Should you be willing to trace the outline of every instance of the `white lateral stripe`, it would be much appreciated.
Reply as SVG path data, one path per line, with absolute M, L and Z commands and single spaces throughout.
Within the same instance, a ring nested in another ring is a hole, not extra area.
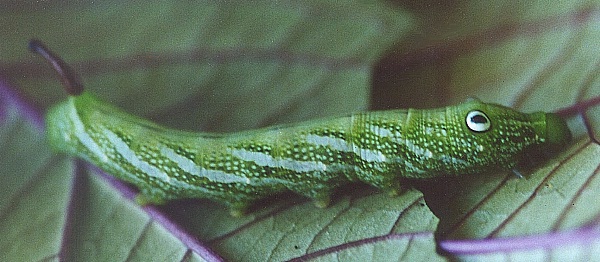
M 164 156 L 173 162 L 174 162 L 184 171 L 193 175 L 199 175 L 200 173 L 201 168 L 197 165 L 191 160 L 183 156 L 178 154 L 173 150 L 167 147 L 163 146 L 162 146 L 160 150 L 162 155 Z
M 183 156 L 178 154 L 173 150 L 167 147 L 161 147 L 161 152 L 165 157 L 174 162 L 184 171 L 192 175 L 201 177 L 205 177 L 210 180 L 214 182 L 221 183 L 239 183 L 250 184 L 250 179 L 246 177 L 242 177 L 234 174 L 227 173 L 223 171 L 215 170 L 210 170 L 203 168 L 195 163 L 191 160 Z
M 369 131 L 373 132 L 372 133 L 382 137 L 388 137 L 392 138 L 396 137 L 400 137 L 400 133 L 395 131 L 393 133 L 391 130 L 374 125 L 369 125 Z
M 326 146 L 338 151 L 347 152 L 354 152 L 352 147 L 349 143 L 342 139 L 330 137 L 314 135 L 315 134 L 310 134 L 306 136 L 306 142 L 316 145 L 321 146 Z
M 79 139 L 80 143 L 90 150 L 94 154 L 103 162 L 108 162 L 109 160 L 108 156 L 104 153 L 100 146 L 92 139 L 86 131 L 84 126 L 74 106 L 72 106 L 70 112 L 70 118 L 73 123 L 76 137 Z
M 358 151 L 360 158 L 368 162 L 386 162 L 387 158 L 382 152 L 373 150 L 359 148 L 355 145 L 354 148 L 355 152 Z
M 131 150 L 127 144 L 115 134 L 109 130 L 104 129 L 104 134 L 113 145 L 118 153 L 133 166 L 134 166 L 149 176 L 157 178 L 165 182 L 170 183 L 170 177 L 165 173 L 159 169 L 151 165 L 144 161 L 140 160 L 133 150 Z
M 374 150 L 360 148 L 356 145 L 352 145 L 344 140 L 343 139 L 316 135 L 312 134 L 306 136 L 306 141 L 309 143 L 320 146 L 324 146 L 329 147 L 335 150 L 343 152 L 351 152 L 355 153 L 363 160 L 369 162 L 386 162 L 387 158 L 382 152 Z
M 435 156 L 432 152 L 428 149 L 420 147 L 416 145 L 410 140 L 406 139 L 402 139 L 399 132 L 393 132 L 390 130 L 384 128 L 371 125 L 370 130 L 374 133 L 383 136 L 391 138 L 397 143 L 405 146 L 416 154 L 430 158 Z M 466 165 L 467 163 L 466 161 L 453 157 L 444 154 L 436 153 L 435 155 L 440 157 L 444 162 L 455 164 L 461 164 Z M 441 130 L 445 134 L 445 130 Z
M 399 132 L 376 126 L 371 126 L 370 130 L 377 135 L 391 138 L 393 141 L 399 144 L 404 145 L 410 150 L 416 154 L 429 158 L 433 157 L 433 153 L 428 149 L 420 147 L 415 144 L 410 140 L 401 138 L 401 134 Z M 446 156 L 441 156 L 444 157 Z
M 369 130 L 373 133 L 379 136 L 391 138 L 396 140 L 400 140 L 401 136 L 400 132 L 390 130 L 379 126 L 371 125 L 370 126 Z M 402 141 L 398 141 L 396 142 L 400 142 Z
M 432 153 L 429 149 L 423 148 L 414 144 L 411 140 L 405 139 L 407 140 L 404 140 L 406 146 L 410 149 L 417 155 L 426 156 L 424 157 L 430 158 L 434 155 Z
M 327 169 L 327 166 L 321 162 L 315 161 L 297 161 L 295 160 L 274 158 L 270 155 L 258 152 L 254 152 L 241 149 L 235 149 L 230 153 L 234 156 L 244 161 L 250 161 L 255 163 L 260 166 L 265 166 L 277 168 L 278 167 L 299 172 L 324 171 Z

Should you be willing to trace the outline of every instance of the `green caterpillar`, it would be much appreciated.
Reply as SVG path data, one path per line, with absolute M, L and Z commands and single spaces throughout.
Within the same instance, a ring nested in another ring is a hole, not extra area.
M 130 115 L 97 99 L 83 88 L 78 77 L 66 64 L 39 41 L 32 40 L 29 47 L 33 52 L 43 55 L 55 68 L 60 75 L 69 97 L 66 101 L 51 108 L 47 115 L 47 133 L 51 146 L 58 151 L 85 159 L 118 178 L 135 185 L 140 191 L 137 201 L 141 204 L 161 204 L 170 200 L 186 198 L 208 198 L 227 204 L 233 215 L 240 215 L 256 200 L 275 193 L 288 190 L 313 199 L 318 207 L 326 207 L 333 190 L 343 184 L 354 181 L 359 181 L 393 193 L 401 188 L 403 179 L 423 179 L 512 169 L 532 151 L 556 152 L 570 142 L 571 134 L 565 122 L 555 114 L 539 112 L 527 114 L 502 106 L 473 100 L 455 106 L 426 110 L 396 110 L 358 113 L 343 117 L 324 119 L 228 134 L 194 133 L 167 129 L 149 121 Z

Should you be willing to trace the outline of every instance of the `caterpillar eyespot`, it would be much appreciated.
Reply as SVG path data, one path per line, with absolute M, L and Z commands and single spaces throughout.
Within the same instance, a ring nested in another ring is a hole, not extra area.
M 469 112 L 466 117 L 466 123 L 469 129 L 475 132 L 483 132 L 487 131 L 491 128 L 491 124 L 490 120 L 485 113 L 482 112 L 477 110 L 474 110 Z
M 234 215 L 240 215 L 256 200 L 283 191 L 291 191 L 310 198 L 319 206 L 327 206 L 332 191 L 341 185 L 354 181 L 362 182 L 392 193 L 402 188 L 402 179 L 421 179 L 482 173 L 492 170 L 511 170 L 533 150 L 544 152 L 561 150 L 571 140 L 571 134 L 564 120 L 551 113 L 538 112 L 527 114 L 499 105 L 474 100 L 444 108 L 421 110 L 410 109 L 354 113 L 344 117 L 330 118 L 228 134 L 195 133 L 168 129 L 127 113 L 101 101 L 85 90 L 78 77 L 66 64 L 39 41 L 32 40 L 29 47 L 32 51 L 42 55 L 58 72 L 69 96 L 67 100 L 50 108 L 46 116 L 48 141 L 55 150 L 87 160 L 114 176 L 138 187 L 140 191 L 137 201 L 141 204 L 160 204 L 172 200 L 186 198 L 209 198 L 226 204 Z

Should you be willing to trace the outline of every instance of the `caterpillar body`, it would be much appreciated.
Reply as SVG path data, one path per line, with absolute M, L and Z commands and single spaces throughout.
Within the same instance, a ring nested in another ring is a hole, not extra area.
M 511 170 L 532 151 L 557 152 L 571 140 L 571 134 L 565 122 L 555 114 L 539 112 L 527 114 L 502 106 L 473 100 L 454 106 L 436 109 L 418 110 L 413 109 L 355 113 L 347 116 L 226 134 L 196 133 L 168 129 L 146 120 L 128 114 L 99 100 L 83 89 L 76 74 L 59 58 L 38 41 L 32 40 L 29 45 L 31 50 L 44 56 L 60 74 L 69 96 L 67 100 L 51 108 L 47 114 L 47 133 L 51 146 L 58 151 L 82 158 L 98 166 L 114 176 L 138 187 L 140 191 L 137 201 L 142 204 L 160 204 L 170 200 L 186 198 L 209 198 L 228 205 L 233 215 L 241 215 L 255 200 L 283 191 L 291 191 L 313 199 L 317 206 L 327 206 L 333 189 L 349 182 L 359 181 L 393 193 L 401 188 L 403 178 L 419 179 L 482 173 L 492 170 Z

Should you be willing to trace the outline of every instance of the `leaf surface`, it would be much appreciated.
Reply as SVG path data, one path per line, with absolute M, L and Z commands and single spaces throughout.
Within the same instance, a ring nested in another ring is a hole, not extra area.
M 596 106 L 600 90 L 598 82 L 599 5 L 597 1 L 533 2 L 498 1 L 492 4 L 476 1 L 428 3 L 352 1 L 342 4 L 332 1 L 300 1 L 286 2 L 202 1 L 195 3 L 173 3 L 160 1 L 35 3 L 6 1 L 0 17 L 5 44 L 0 45 L 0 73 L 14 85 L 3 82 L 0 103 L 1 192 L 0 215 L 0 253 L 19 260 L 192 260 L 273 261 L 310 259 L 320 261 L 406 260 L 410 261 L 479 260 L 497 259 L 562 261 L 566 258 L 592 258 L 598 255 L 598 194 L 600 106 Z M 109 103 L 171 127 L 199 131 L 228 132 L 372 109 L 448 106 L 473 96 L 526 111 L 556 111 L 564 107 L 576 139 L 561 154 L 524 172 L 525 179 L 516 179 L 512 173 L 485 174 L 446 181 L 427 181 L 415 186 L 425 194 L 410 189 L 395 198 L 359 184 L 341 188 L 332 206 L 320 210 L 301 197 L 284 194 L 259 202 L 249 216 L 232 219 L 223 205 L 205 200 L 180 201 L 159 207 L 139 207 L 129 201 L 136 192 L 84 164 L 51 153 L 43 139 L 41 111 L 65 97 L 50 68 L 24 50 L 31 36 L 43 40 L 81 73 L 87 87 Z M 436 253 L 437 243 L 445 254 Z

